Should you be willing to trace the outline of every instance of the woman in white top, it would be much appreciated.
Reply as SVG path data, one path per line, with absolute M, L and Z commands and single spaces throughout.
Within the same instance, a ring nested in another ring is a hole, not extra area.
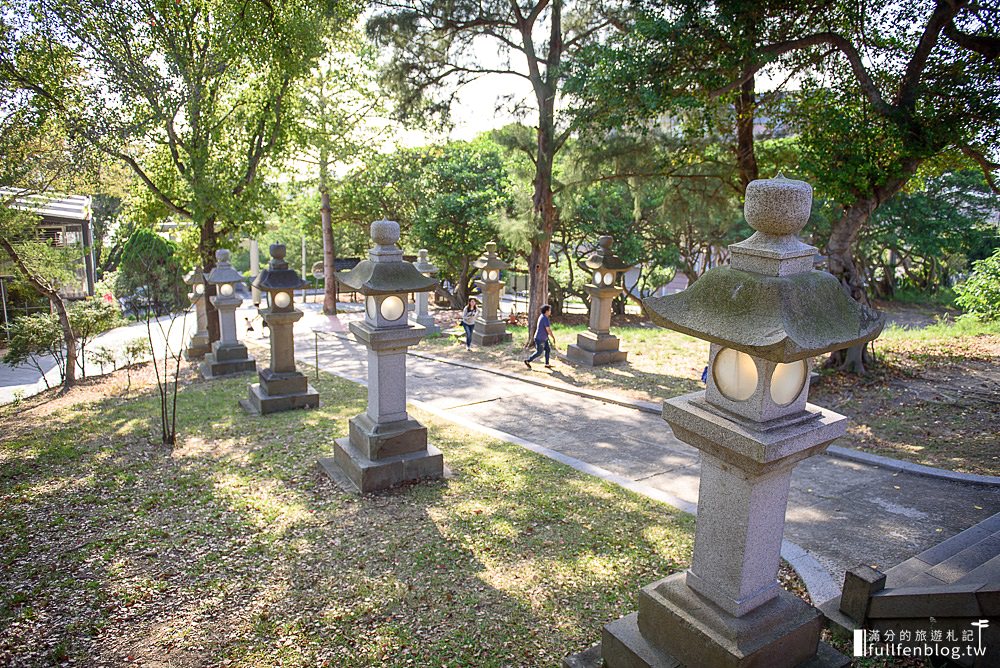
M 479 314 L 478 306 L 478 302 L 476 298 L 470 297 L 465 308 L 463 308 L 461 315 L 462 325 L 465 331 L 466 339 L 466 344 L 467 350 L 471 350 L 472 333 L 475 322 Z

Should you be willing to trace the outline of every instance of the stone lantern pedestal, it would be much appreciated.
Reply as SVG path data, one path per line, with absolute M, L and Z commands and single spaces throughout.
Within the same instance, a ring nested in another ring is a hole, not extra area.
M 474 263 L 475 267 L 481 270 L 481 279 L 476 281 L 475 285 L 481 290 L 482 302 L 481 315 L 477 318 L 473 328 L 472 343 L 485 346 L 508 342 L 512 340 L 512 334 L 506 331 L 506 322 L 499 318 L 499 306 L 502 293 L 505 283 L 499 280 L 500 272 L 509 266 L 496 255 L 497 244 L 489 241 L 486 254 Z
M 585 285 L 584 287 L 591 299 L 590 317 L 587 331 L 578 334 L 576 343 L 567 346 L 567 355 L 571 360 L 590 366 L 596 366 L 624 362 L 627 358 L 627 351 L 620 350 L 620 340 L 610 332 L 611 310 L 612 301 L 621 293 L 620 287 L 599 287 L 592 285 Z
M 879 334 L 884 323 L 878 314 L 849 298 L 833 275 L 813 270 L 814 248 L 799 241 L 795 236 L 809 218 L 812 191 L 807 183 L 780 178 L 750 182 L 746 191 L 745 216 L 756 232 L 749 240 L 731 246 L 731 266 L 712 269 L 684 292 L 645 301 L 654 323 L 711 341 L 707 390 L 667 400 L 662 414 L 679 439 L 701 450 L 701 475 L 695 543 L 690 568 L 650 584 L 640 591 L 638 611 L 604 627 L 600 649 L 567 659 L 566 666 L 604 665 L 608 668 L 707 666 L 724 668 L 820 666 L 845 666 L 848 659 L 820 642 L 821 612 L 781 588 L 777 581 L 790 478 L 795 464 L 820 452 L 845 431 L 847 418 L 807 403 L 810 357 L 869 341 Z
M 217 266 L 206 277 L 207 282 L 216 286 L 216 295 L 209 298 L 218 311 L 220 327 L 220 339 L 212 344 L 211 352 L 206 354 L 200 368 L 201 375 L 206 379 L 248 372 L 256 370 L 256 361 L 249 355 L 246 347 L 238 339 L 235 313 L 242 303 L 242 299 L 236 295 L 235 285 L 243 280 L 242 276 L 232 268 L 229 262 L 230 252 L 224 248 L 216 252 Z
M 439 334 L 441 330 L 436 324 L 434 319 L 429 312 L 429 292 L 418 292 L 414 294 L 416 305 L 413 320 L 419 325 L 423 326 L 426 330 L 427 336 Z M 426 276 L 433 277 L 438 273 L 439 269 L 429 262 L 427 249 L 420 249 L 418 252 L 418 258 L 413 264 L 417 270 Z
M 576 343 L 568 346 L 567 355 L 571 360 L 589 366 L 595 366 L 623 362 L 627 360 L 627 352 L 619 350 L 620 340 L 610 332 L 613 300 L 621 294 L 622 288 L 617 284 L 619 275 L 631 269 L 631 265 L 623 263 L 611 250 L 613 239 L 609 236 L 603 236 L 599 238 L 597 250 L 586 260 L 585 267 L 594 272 L 592 278 L 593 282 L 584 286 L 591 300 L 588 330 L 579 334 Z
M 293 296 L 295 289 L 300 289 L 305 283 L 285 261 L 285 245 L 275 243 L 270 249 L 272 259 L 267 270 L 260 273 L 254 281 L 254 288 L 268 293 L 268 308 L 262 311 L 262 316 L 269 329 L 271 359 L 270 366 L 259 373 L 259 383 L 248 385 L 249 397 L 240 401 L 241 407 L 249 413 L 261 415 L 301 408 L 314 408 L 319 406 L 319 394 L 308 383 L 306 376 L 296 369 L 294 353 L 294 324 L 304 316 L 303 312 L 294 308 Z
M 437 281 L 422 274 L 411 264 L 402 261 L 402 251 L 395 245 L 399 238 L 398 223 L 384 220 L 371 224 L 371 237 L 376 245 L 369 253 L 369 259 L 361 262 L 352 270 L 336 277 L 342 284 L 366 295 L 366 316 L 363 322 L 351 322 L 349 327 L 356 340 L 368 348 L 368 406 L 365 412 L 349 420 L 349 437 L 336 440 L 333 457 L 319 460 L 320 466 L 338 483 L 350 490 L 366 493 L 384 489 L 409 481 L 443 477 L 443 456 L 438 449 L 427 443 L 427 429 L 407 414 L 406 407 L 406 356 L 408 347 L 416 345 L 427 332 L 424 327 L 407 323 L 406 293 L 432 290 Z
M 201 359 L 212 349 L 208 329 L 208 322 L 204 291 L 205 283 L 201 267 L 197 267 L 183 278 L 184 282 L 191 287 L 191 292 L 187 294 L 189 300 L 194 307 L 195 313 L 195 328 L 188 340 L 184 353 L 186 359 L 191 360 Z

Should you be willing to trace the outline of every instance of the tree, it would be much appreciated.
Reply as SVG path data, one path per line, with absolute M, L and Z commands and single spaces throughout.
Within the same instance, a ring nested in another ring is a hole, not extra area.
M 974 271 L 972 275 L 966 282 L 956 286 L 957 297 L 956 303 L 968 312 L 984 321 L 991 321 L 1000 319 L 1000 248 L 993 255 L 974 264 Z
M 906 286 L 924 292 L 933 292 L 950 285 L 956 273 L 966 271 L 970 263 L 988 257 L 1000 244 L 1000 233 L 990 219 L 1000 207 L 1000 200 L 990 192 L 981 173 L 970 170 L 959 172 L 947 172 L 939 176 L 921 179 L 920 187 L 899 194 L 874 212 L 871 222 L 859 235 L 858 260 L 867 277 L 867 282 L 876 297 L 891 298 L 901 282 Z
M 18 274 L 41 295 L 48 299 L 59 323 L 66 357 L 63 376 L 63 391 L 70 389 L 76 381 L 76 337 L 70 322 L 67 306 L 60 293 L 61 286 L 69 278 L 59 250 L 38 239 L 36 228 L 37 216 L 12 206 L 20 199 L 35 196 L 44 198 L 54 187 L 65 187 L 77 182 L 87 170 L 88 162 L 82 146 L 60 122 L 50 101 L 11 73 L 15 71 L 29 73 L 53 90 L 62 90 L 73 71 L 72 63 L 65 52 L 40 48 L 38 43 L 9 25 L 9 8 L 0 3 L 0 156 L 0 184 L 8 189 L 0 198 L 0 252 L 10 259 Z
M 829 269 L 857 300 L 866 301 L 865 282 L 852 254 L 860 233 L 876 209 L 902 190 L 924 162 L 945 153 L 961 153 L 982 168 L 993 187 L 997 187 L 993 173 L 1000 167 L 991 156 L 1000 138 L 1000 17 L 995 10 L 964 0 L 938 0 L 901 4 L 886 0 L 876 3 L 826 2 L 811 4 L 807 12 L 790 11 L 786 4 L 737 2 L 705 5 L 736 24 L 764 27 L 737 34 L 733 50 L 705 48 L 695 62 L 705 74 L 679 81 L 664 97 L 683 100 L 687 96 L 716 97 L 741 88 L 762 70 L 800 74 L 801 91 L 780 101 L 801 135 L 804 155 L 816 158 L 807 165 L 821 190 L 830 193 L 843 208 L 833 224 L 825 247 Z M 604 88 L 611 104 L 635 105 L 635 99 L 615 97 L 610 84 L 628 78 L 627 73 L 657 62 L 660 53 L 684 55 L 699 33 L 686 31 L 683 14 L 672 11 L 680 4 L 665 0 L 648 3 L 641 13 L 639 37 L 597 58 L 604 68 Z M 855 371 L 864 369 L 857 354 L 846 366 Z
M 450 297 L 453 307 L 460 308 L 466 303 L 475 277 L 473 262 L 483 251 L 486 243 L 497 237 L 496 219 L 511 203 L 505 169 L 497 147 L 483 140 L 474 143 L 456 142 L 431 150 L 419 176 L 417 188 L 424 195 L 418 203 L 410 230 L 410 242 L 429 249 L 433 259 L 441 268 L 440 276 L 451 281 L 455 288 Z
M 81 0 L 69 3 L 52 0 L 13 0 L 4 18 L 21 22 L 19 29 L 56 52 L 71 52 L 74 64 L 83 72 L 69 88 L 49 86 L 47 73 L 21 67 L 14 60 L 0 56 L 0 68 L 47 100 L 63 117 L 65 123 L 93 146 L 128 165 L 164 214 L 193 222 L 198 232 L 197 253 L 205 270 L 214 266 L 215 251 L 224 239 L 233 240 L 248 221 L 258 220 L 268 193 L 261 176 L 287 144 L 294 85 L 306 77 L 327 47 L 327 27 L 352 21 L 358 9 L 351 0 L 272 2 L 268 0 Z M 208 318 L 213 340 L 218 337 L 216 318 Z M 71 104 L 71 100 L 90 99 L 89 105 Z
M 536 224 L 528 257 L 530 284 L 529 331 L 547 299 L 550 245 L 560 217 L 553 191 L 555 160 L 573 129 L 557 113 L 564 76 L 564 61 L 589 42 L 615 26 L 619 7 L 596 0 L 533 0 L 525 4 L 500 0 L 440 3 L 429 0 L 404 0 L 384 3 L 368 24 L 368 31 L 380 44 L 391 48 L 391 58 L 383 75 L 383 85 L 396 99 L 398 116 L 409 119 L 447 112 L 459 88 L 468 81 L 491 73 L 522 78 L 531 85 L 536 128 L 532 212 Z M 488 46 L 497 49 L 500 63 L 492 65 L 480 58 L 477 48 Z M 438 95 L 446 85 L 450 88 L 443 96 Z
M 373 85 L 374 52 L 356 35 L 342 41 L 342 48 L 327 55 L 304 83 L 298 101 L 299 105 L 296 130 L 301 151 L 295 158 L 315 166 L 318 189 L 321 199 L 320 206 L 325 284 L 323 310 L 325 315 L 335 315 L 338 290 L 335 275 L 336 243 L 332 220 L 330 199 L 331 169 L 359 156 L 372 139 L 361 132 L 371 114 L 380 109 L 380 98 Z
M 175 253 L 175 245 L 149 230 L 140 230 L 131 236 L 124 248 L 117 278 L 116 293 L 128 299 L 132 310 L 137 317 L 144 317 L 148 310 L 155 317 L 183 310 L 188 305 L 180 266 Z

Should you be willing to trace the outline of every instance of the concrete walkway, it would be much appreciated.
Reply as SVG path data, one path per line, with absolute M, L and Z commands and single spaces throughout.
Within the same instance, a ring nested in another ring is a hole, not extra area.
M 408 363 L 408 397 L 445 418 L 471 427 L 482 426 L 492 433 L 572 464 L 582 462 L 577 468 L 608 473 L 614 481 L 691 511 L 696 509 L 699 477 L 699 452 L 677 440 L 661 417 L 627 407 L 571 394 L 492 373 L 410 356 Z M 793 476 L 784 537 L 813 556 L 832 578 L 817 589 L 807 580 L 814 597 L 823 600 L 831 595 L 830 586 L 839 587 L 845 570 L 863 562 L 884 570 L 1000 511 L 1000 487 L 929 478 L 823 455 L 800 464 Z M 326 335 L 319 342 L 319 368 L 363 383 L 366 379 L 366 349 L 347 337 Z M 312 328 L 319 320 L 311 313 L 296 330 L 298 359 L 307 364 L 315 362 Z

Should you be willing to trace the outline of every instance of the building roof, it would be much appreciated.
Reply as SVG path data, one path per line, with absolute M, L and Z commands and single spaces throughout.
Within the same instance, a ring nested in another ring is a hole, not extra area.
M 0 198 L 7 199 L 12 196 L 16 197 L 9 207 L 14 209 L 31 212 L 41 216 L 47 222 L 80 222 L 90 220 L 91 216 L 91 197 L 82 195 L 70 195 L 53 193 L 44 195 L 30 194 L 18 196 L 18 189 L 3 187 L 0 191 Z

